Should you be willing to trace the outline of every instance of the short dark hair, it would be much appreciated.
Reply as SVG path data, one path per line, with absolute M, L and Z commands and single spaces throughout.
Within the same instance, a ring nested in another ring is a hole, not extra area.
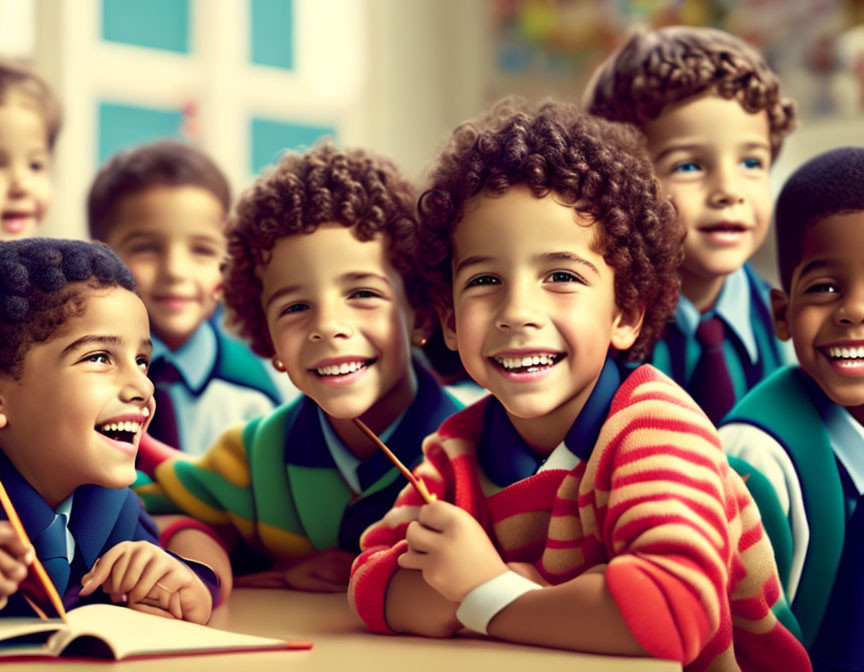
M 46 82 L 31 70 L 6 60 L 0 59 L 0 104 L 6 104 L 14 94 L 26 99 L 42 118 L 45 126 L 48 149 L 53 151 L 54 145 L 61 126 L 62 116 L 59 102 Z
M 270 251 L 283 237 L 313 233 L 322 223 L 337 222 L 353 229 L 359 240 L 367 241 L 379 233 L 386 234 L 389 261 L 404 280 L 408 301 L 416 308 L 422 305 L 420 298 L 422 291 L 413 261 L 416 227 L 414 187 L 400 174 L 393 162 L 363 150 L 343 150 L 325 140 L 304 154 L 285 152 L 275 167 L 257 181 L 239 200 L 227 233 L 229 258 L 225 272 L 224 294 L 230 320 L 259 356 L 270 357 L 275 353 L 261 301 L 262 283 L 256 272 L 257 267 L 266 265 Z
M 683 234 L 670 203 L 662 195 L 645 150 L 644 137 L 631 125 L 613 123 L 581 112 L 576 105 L 548 101 L 534 107 L 517 100 L 504 100 L 479 119 L 457 127 L 431 171 L 431 185 L 419 201 L 421 269 L 429 281 L 439 306 L 449 306 L 452 300 L 452 235 L 463 214 L 465 202 L 482 192 L 499 195 L 518 185 L 525 185 L 536 198 L 554 194 L 598 223 L 597 246 L 605 261 L 614 269 L 616 302 L 623 311 L 643 306 L 646 312 L 640 336 L 624 356 L 629 359 L 645 358 L 674 310 L 678 295 L 677 268 L 683 256 Z
M 787 180 L 778 198 L 775 211 L 775 224 L 779 270 L 784 290 L 789 291 L 793 274 L 802 257 L 802 240 L 807 227 L 832 215 L 864 211 L 864 147 L 844 147 L 825 152 L 811 159 L 798 168 Z
M 795 104 L 791 99 L 781 97 L 779 79 L 757 50 L 736 36 L 713 28 L 685 26 L 671 26 L 653 30 L 637 29 L 595 72 L 584 93 L 585 108 L 591 113 L 615 121 L 624 121 L 642 127 L 646 122 L 658 117 L 665 106 L 692 98 L 711 90 L 723 98 L 737 100 L 748 114 L 766 110 L 769 122 L 769 137 L 773 158 L 779 153 L 784 137 L 795 128 Z
M 0 375 L 17 379 L 21 375 L 25 354 L 35 344 L 47 341 L 62 324 L 71 317 L 82 314 L 85 307 L 83 297 L 86 288 L 104 288 L 118 286 L 131 291 L 135 290 L 135 282 L 130 272 L 105 244 L 79 241 L 43 238 L 28 238 L 20 240 L 0 242 Z
M 90 189 L 87 201 L 88 226 L 91 239 L 103 241 L 107 239 L 115 222 L 120 203 L 127 197 L 158 187 L 179 187 L 190 186 L 199 187 L 212 193 L 222 205 L 227 215 L 230 208 L 230 188 L 224 175 L 212 159 L 193 146 L 172 140 L 165 140 L 138 146 L 115 155 L 99 171 Z

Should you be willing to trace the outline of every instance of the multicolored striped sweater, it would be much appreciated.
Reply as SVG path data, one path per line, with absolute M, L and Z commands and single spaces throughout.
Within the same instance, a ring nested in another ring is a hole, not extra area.
M 481 437 L 485 399 L 446 420 L 438 431 L 424 442 L 425 459 L 414 471 L 437 497 L 461 506 L 479 520 L 507 562 L 532 562 L 544 578 L 555 585 L 571 580 L 592 567 L 606 563 L 606 584 L 637 641 L 654 657 L 681 661 L 687 670 L 810 670 L 805 649 L 776 618 L 775 611 L 788 610 L 780 589 L 771 547 L 760 523 L 759 514 L 740 477 L 728 467 L 713 426 L 680 386 L 652 367 L 645 365 L 635 370 L 619 387 L 590 459 L 570 471 L 549 469 L 514 484 L 490 496 L 483 495 L 475 453 Z M 406 486 L 387 515 L 366 531 L 360 541 L 363 552 L 354 563 L 350 587 L 359 614 L 372 631 L 391 632 L 383 615 L 388 582 L 397 569 L 396 557 L 406 550 L 405 531 L 423 503 L 414 490 Z

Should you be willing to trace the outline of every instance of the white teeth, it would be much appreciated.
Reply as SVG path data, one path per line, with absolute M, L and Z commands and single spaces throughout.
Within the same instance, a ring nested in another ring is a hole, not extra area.
M 141 424 L 134 421 L 124 421 L 126 422 L 114 423 L 109 423 L 99 426 L 100 431 L 104 433 L 107 432 L 116 432 L 120 431 L 123 432 L 138 433 L 141 428 Z
M 363 361 L 355 361 L 353 362 L 347 362 L 337 365 L 330 365 L 316 369 L 317 373 L 322 376 L 332 376 L 343 375 L 354 372 L 364 367 L 365 365 Z
M 857 347 L 831 347 L 827 349 L 829 356 L 834 359 L 864 359 L 864 346 L 859 346 Z
M 496 362 L 506 369 L 515 369 L 536 366 L 543 366 L 555 364 L 556 355 L 549 353 L 540 353 L 534 355 L 519 357 L 494 357 Z

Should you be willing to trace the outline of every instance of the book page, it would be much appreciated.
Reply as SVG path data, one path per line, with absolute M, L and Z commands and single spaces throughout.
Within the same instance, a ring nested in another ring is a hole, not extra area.
M 169 655 L 173 653 L 279 649 L 291 648 L 290 643 L 284 640 L 233 633 L 187 622 L 139 612 L 128 608 L 105 604 L 91 604 L 68 612 L 70 627 L 57 633 L 50 640 L 50 648 L 59 655 L 109 657 L 111 653 L 117 659 L 146 655 Z
M 47 651 L 43 645 L 49 638 L 51 634 L 66 627 L 60 618 L 45 620 L 34 618 L 14 618 L 0 618 L 0 658 L 7 656 L 36 655 L 46 655 Z

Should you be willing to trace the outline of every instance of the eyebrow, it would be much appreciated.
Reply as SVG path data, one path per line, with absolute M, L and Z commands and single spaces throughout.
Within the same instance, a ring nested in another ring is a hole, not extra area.
M 704 149 L 708 144 L 696 142 L 689 143 L 685 143 L 674 143 L 666 148 L 653 158 L 654 162 L 660 161 L 669 154 L 680 151 L 686 152 L 687 151 L 693 152 Z M 771 152 L 770 144 L 764 141 L 748 141 L 740 145 L 738 149 L 751 150 L 757 149 Z
M 838 263 L 836 261 L 829 259 L 815 259 L 806 264 L 801 270 L 799 277 L 803 277 L 809 273 L 815 270 L 830 269 L 834 269 L 838 267 Z
M 566 261 L 582 265 L 586 267 L 597 275 L 601 275 L 599 269 L 592 263 L 586 259 L 571 252 L 561 251 L 563 252 L 554 252 L 537 255 L 533 258 L 538 261 L 548 262 L 553 261 Z M 467 258 L 458 264 L 454 272 L 454 276 L 466 267 L 491 261 L 494 259 L 488 256 L 473 256 Z
M 77 350 L 94 345 L 100 345 L 106 347 L 121 347 L 124 343 L 124 339 L 115 335 L 86 335 L 70 343 L 60 354 L 61 359 L 62 358 Z M 152 351 L 152 340 L 148 338 L 141 341 L 140 349 L 148 351 Z
M 337 280 L 341 283 L 362 281 L 370 279 L 374 279 L 386 283 L 389 287 L 392 283 L 385 275 L 377 273 L 356 271 L 357 272 L 349 272 L 339 276 Z M 275 291 L 268 298 L 265 305 L 265 313 L 275 301 L 287 295 L 299 292 L 304 287 L 300 283 L 283 287 Z

